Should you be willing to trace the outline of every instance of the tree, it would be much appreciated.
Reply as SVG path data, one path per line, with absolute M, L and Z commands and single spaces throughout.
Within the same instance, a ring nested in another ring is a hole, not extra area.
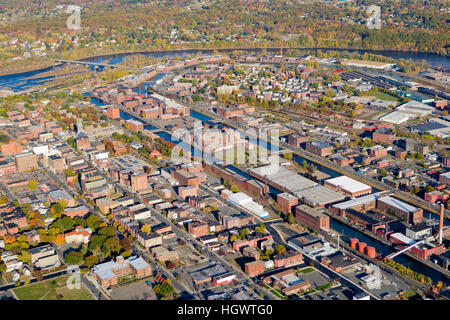
M 111 226 L 104 226 L 106 227 L 102 227 L 98 230 L 98 234 L 108 236 L 106 237 L 111 237 L 115 235 L 115 231 L 113 227 Z
M 274 248 L 277 253 L 280 254 L 286 252 L 286 248 L 282 245 L 280 244 L 276 244 Z
M 132 251 L 132 244 L 129 238 L 125 237 L 120 240 L 120 244 L 124 250 L 128 251 Z
M 37 188 L 38 182 L 36 180 L 32 179 L 33 180 L 29 180 L 28 185 L 29 190 L 35 190 Z
M 91 214 L 86 220 L 87 226 L 94 232 L 99 228 L 101 223 L 102 223 L 102 220 L 94 214 Z
M 9 198 L 7 196 L 3 195 L 2 197 L 1 195 L 0 201 L 0 205 L 1 205 L 5 204 L 9 202 Z
M 230 192 L 231 190 L 234 194 L 235 193 L 239 192 L 239 189 L 233 182 L 230 187 Z
M 101 247 L 107 238 L 105 235 L 95 235 L 90 238 L 89 244 L 88 246 L 89 250 L 93 251 Z
M 386 169 L 382 168 L 379 170 L 379 172 L 382 177 L 386 177 L 388 173 Z
M 0 264 L 0 274 L 4 273 L 5 272 L 7 268 L 5 264 L 2 262 Z
M 243 228 L 242 230 L 241 228 L 239 235 L 242 240 L 245 236 L 246 236 L 250 234 L 249 230 L 247 229 L 249 228 Z
M 259 227 L 255 228 L 255 231 L 262 233 L 266 233 L 266 225 L 265 227 L 264 223 L 261 223 Z
M 141 232 L 145 233 L 149 233 L 147 234 L 151 233 L 151 229 L 149 225 L 148 224 L 144 224 L 141 228 L 141 230 L 140 228 Z
M 289 212 L 287 216 L 287 220 L 289 224 L 293 224 L 295 220 L 293 215 L 292 212 Z
M 81 227 L 85 227 L 87 226 L 86 221 L 86 220 L 80 217 L 76 217 L 74 220 L 76 225 L 83 226 Z
M 55 243 L 58 245 L 63 245 L 65 242 L 65 238 L 64 234 L 59 234 L 57 235 L 56 235 L 55 239 Z
M 111 256 L 112 253 L 116 253 L 120 252 L 121 248 L 120 242 L 119 241 L 117 237 L 113 237 L 109 238 L 104 242 L 102 247 L 101 250 L 106 256 Z
M 73 219 L 67 216 L 64 216 L 61 220 L 64 232 L 66 230 L 72 229 L 74 227 L 75 223 Z
M 83 259 L 83 256 L 81 252 L 77 251 L 70 251 L 70 252 L 65 254 L 64 257 L 64 258 L 69 264 L 76 265 L 81 263 Z
M 99 263 L 97 256 L 93 255 L 92 255 L 85 257 L 84 262 L 84 263 L 88 268 L 92 268 L 95 265 Z

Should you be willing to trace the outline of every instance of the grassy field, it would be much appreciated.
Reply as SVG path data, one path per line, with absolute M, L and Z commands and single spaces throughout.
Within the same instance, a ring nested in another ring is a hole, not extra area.
M 67 279 L 70 275 L 65 275 L 52 279 L 45 281 L 14 289 L 15 294 L 19 300 L 93 300 L 93 298 L 87 290 L 83 286 L 79 289 L 71 289 L 67 288 L 66 283 Z
M 306 267 L 308 268 L 305 268 L 298 271 L 303 274 L 307 274 L 311 272 L 314 272 L 315 270 L 315 269 L 311 267 Z
M 375 96 L 376 98 L 381 100 L 392 101 L 396 102 L 400 100 L 399 99 L 393 96 L 383 92 L 372 90 L 368 92 L 364 95 L 371 96 Z

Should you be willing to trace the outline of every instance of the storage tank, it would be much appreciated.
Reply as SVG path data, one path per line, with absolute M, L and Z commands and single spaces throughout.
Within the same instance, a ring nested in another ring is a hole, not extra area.
M 375 248 L 371 246 L 367 246 L 366 251 L 367 256 L 373 259 L 375 259 L 376 256 L 376 252 Z
M 350 240 L 350 244 L 351 248 L 355 249 L 356 251 L 356 245 L 358 244 L 359 240 L 356 238 L 351 238 Z
M 367 244 L 363 242 L 360 242 L 358 248 L 359 246 L 359 252 L 364 253 L 365 248 L 367 247 Z

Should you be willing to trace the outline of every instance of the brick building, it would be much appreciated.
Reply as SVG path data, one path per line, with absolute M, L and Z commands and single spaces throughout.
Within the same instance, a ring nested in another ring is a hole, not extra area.
M 199 178 L 193 174 L 184 169 L 180 170 L 173 171 L 173 178 L 179 181 L 179 184 L 183 186 L 195 186 L 197 189 L 199 186 Z
M 193 222 L 188 224 L 188 232 L 197 238 L 200 237 L 204 236 L 209 234 L 209 227 L 207 223 L 205 222 Z
M 63 172 L 66 168 L 65 162 L 63 158 L 57 155 L 52 155 L 48 157 L 48 165 L 50 169 L 53 173 Z
M 120 108 L 116 107 L 109 107 L 107 111 L 107 115 L 109 118 L 116 119 L 120 119 Z
M 282 193 L 277 195 L 277 203 L 280 207 L 283 213 L 288 213 L 292 212 L 292 208 L 296 206 L 298 203 L 298 198 L 288 193 Z
M 264 261 L 260 260 L 256 261 L 255 261 L 247 263 L 244 266 L 245 273 L 249 276 L 252 277 L 256 276 L 265 272 Z
M 382 143 L 388 145 L 392 145 L 393 143 L 396 139 L 396 134 L 395 130 L 387 128 L 383 128 L 373 132 L 372 136 L 372 140 L 376 143 Z
M 322 228 L 329 229 L 330 227 L 329 221 L 329 217 L 316 209 L 310 207 L 306 205 L 300 205 L 295 208 L 295 219 L 301 223 L 319 230 Z
M 141 131 L 141 133 L 144 129 L 144 126 L 142 122 L 132 119 L 130 119 L 126 121 L 125 124 L 128 125 L 130 131 L 137 132 Z
M 390 196 L 382 197 L 377 199 L 377 209 L 384 212 L 393 214 L 401 218 L 408 223 L 418 224 L 418 223 L 422 222 L 423 216 L 423 210 L 415 207 Z
M 334 147 L 327 143 L 320 141 L 313 141 L 306 144 L 306 149 L 307 151 L 319 156 L 323 157 L 327 156 L 331 154 L 334 148 Z
M 279 268 L 280 267 L 287 267 L 303 263 L 302 253 L 294 250 L 288 250 L 288 251 L 278 254 L 274 255 L 273 259 L 275 267 Z
M 91 146 L 90 139 L 85 133 L 81 132 L 76 136 L 75 140 L 76 144 L 78 150 L 82 150 L 89 149 Z
M 35 169 L 33 168 L 38 168 L 38 156 L 35 154 L 31 152 L 22 152 L 24 153 L 17 154 L 15 157 L 15 162 L 16 168 L 18 172 L 22 172 L 28 170 Z
M 300 148 L 301 144 L 304 143 L 308 142 L 308 138 L 306 135 L 292 134 L 288 136 L 288 144 L 297 148 Z
M 141 257 L 133 256 L 125 260 L 122 256 L 116 257 L 116 261 L 111 261 L 94 266 L 92 270 L 93 276 L 95 280 L 104 287 L 108 288 L 115 285 L 119 283 L 119 278 L 127 276 L 133 274 L 137 278 L 143 278 L 152 275 L 152 269 L 150 265 Z
M 11 155 L 21 153 L 23 152 L 23 148 L 21 145 L 14 141 L 10 141 L 9 143 L 1 145 L 1 153 L 6 156 L 7 155 Z
M 131 188 L 133 192 L 137 192 L 148 189 L 148 177 L 146 173 L 135 173 L 131 175 L 130 176 L 131 184 Z
M 188 197 L 196 197 L 198 189 L 194 186 L 180 186 L 182 187 L 178 187 L 178 193 L 179 197 L 185 199 Z

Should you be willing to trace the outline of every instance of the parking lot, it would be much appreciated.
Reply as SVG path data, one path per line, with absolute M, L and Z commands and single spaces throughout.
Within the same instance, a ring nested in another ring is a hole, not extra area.
M 145 279 L 147 280 L 143 280 L 115 288 L 112 289 L 110 293 L 112 300 L 156 300 L 156 295 L 152 288 L 147 286 L 146 282 L 150 279 Z

